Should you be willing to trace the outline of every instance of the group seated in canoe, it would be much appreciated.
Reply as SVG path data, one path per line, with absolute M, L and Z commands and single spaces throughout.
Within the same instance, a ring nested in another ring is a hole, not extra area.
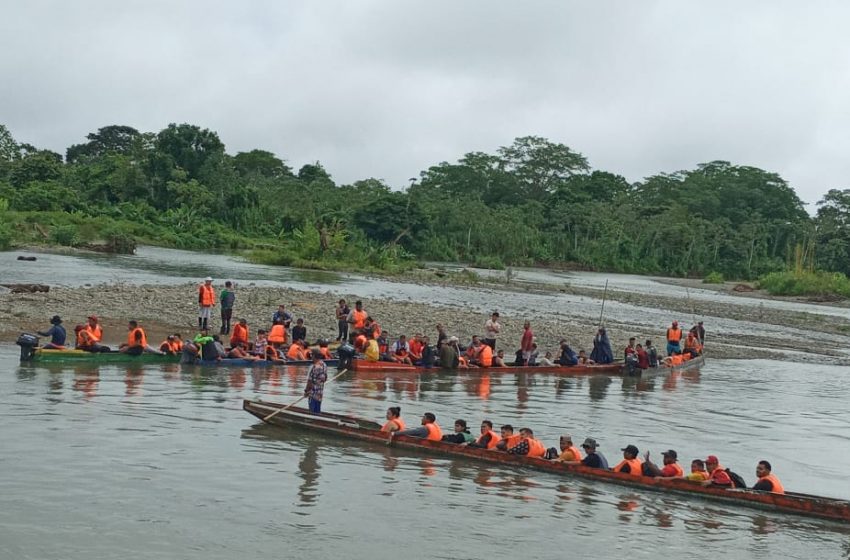
M 97 353 L 112 351 L 110 347 L 103 344 L 103 330 L 96 315 L 89 315 L 85 324 L 76 325 L 74 329 L 75 341 L 74 349 Z M 126 342 L 119 345 L 118 352 L 136 355 L 147 352 L 158 354 L 165 353 L 148 344 L 146 333 L 137 321 L 132 320 L 128 322 L 128 332 Z M 65 350 L 67 336 L 60 316 L 56 315 L 51 318 L 51 328 L 46 332 L 38 331 L 40 336 L 50 336 L 52 340 L 44 345 L 43 349 Z
M 247 321 L 243 318 L 233 327 L 229 347 L 225 347 L 219 334 L 211 335 L 208 329 L 201 329 L 191 342 L 178 348 L 170 346 L 169 340 L 163 341 L 163 347 L 168 347 L 170 353 L 182 353 L 184 362 L 190 362 L 200 359 L 204 361 L 218 361 L 224 359 L 240 359 L 252 361 L 268 361 L 282 364 L 291 361 L 307 361 L 312 359 L 311 349 L 303 337 L 294 338 L 290 344 L 270 343 L 270 332 L 259 328 L 255 342 L 250 343 Z M 328 340 L 317 340 L 317 350 L 323 359 L 333 359 Z M 276 325 L 282 328 L 283 324 L 279 319 Z M 280 328 L 276 334 L 280 337 Z
M 401 417 L 401 407 L 390 407 L 386 414 L 386 422 L 380 430 L 388 433 L 390 440 L 397 436 L 406 436 L 461 445 L 575 465 L 611 471 L 634 476 L 689 480 L 702 485 L 729 489 L 746 488 L 746 483 L 739 475 L 721 465 L 716 455 L 709 455 L 705 460 L 694 459 L 687 474 L 678 462 L 678 453 L 671 449 L 662 452 L 662 465 L 657 465 L 651 460 L 649 450 L 640 459 L 640 451 L 635 445 L 629 444 L 621 449 L 623 459 L 611 468 L 607 459 L 599 450 L 597 441 L 590 437 L 586 438 L 580 448 L 574 445 L 572 435 L 565 434 L 560 437 L 559 449 L 551 448 L 547 449 L 530 428 L 523 427 L 516 434 L 513 426 L 509 424 L 501 426 L 499 433 L 495 432 L 492 420 L 483 420 L 480 427 L 480 435 L 476 437 L 471 434 L 464 419 L 455 419 L 453 434 L 444 434 L 432 412 L 423 413 L 418 427 L 407 428 Z M 761 460 L 756 467 L 757 483 L 750 489 L 785 494 L 784 487 L 773 472 L 769 461 Z

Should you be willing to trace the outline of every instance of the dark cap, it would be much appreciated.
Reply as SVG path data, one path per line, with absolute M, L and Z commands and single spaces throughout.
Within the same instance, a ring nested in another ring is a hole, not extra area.
M 625 447 L 620 450 L 626 452 L 636 455 L 640 454 L 639 453 L 639 449 L 635 446 L 630 444 Z
M 671 449 L 666 451 L 662 452 L 662 455 L 665 456 L 669 457 L 675 460 L 677 460 L 677 452 Z
M 597 448 L 597 443 L 595 439 L 588 437 L 583 441 L 582 447 Z
M 60 316 L 56 315 L 55 315 L 50 319 L 51 324 L 58 324 L 62 323 L 62 320 Z

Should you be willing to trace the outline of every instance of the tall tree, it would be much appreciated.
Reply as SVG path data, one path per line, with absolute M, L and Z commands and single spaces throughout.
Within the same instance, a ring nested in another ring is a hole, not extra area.
M 128 154 L 132 152 L 135 144 L 141 136 L 140 132 L 133 127 L 121 125 L 110 125 L 99 129 L 95 132 L 87 134 L 86 138 L 90 141 L 86 143 L 73 145 L 66 150 L 66 159 L 70 164 L 81 160 L 98 158 L 108 154 Z
M 174 164 L 187 172 L 190 178 L 198 178 L 201 169 L 208 159 L 217 156 L 223 155 L 225 147 L 215 132 L 194 125 L 184 124 L 177 125 L 172 123 L 157 135 L 156 144 L 157 150 L 170 157 Z

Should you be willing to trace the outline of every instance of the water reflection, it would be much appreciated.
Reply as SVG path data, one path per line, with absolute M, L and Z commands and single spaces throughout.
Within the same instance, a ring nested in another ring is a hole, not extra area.
M 298 475 L 302 480 L 298 490 L 298 495 L 301 507 L 308 507 L 314 505 L 319 496 L 318 487 L 319 473 L 320 469 L 318 451 L 318 445 L 314 443 L 308 443 L 298 464 Z

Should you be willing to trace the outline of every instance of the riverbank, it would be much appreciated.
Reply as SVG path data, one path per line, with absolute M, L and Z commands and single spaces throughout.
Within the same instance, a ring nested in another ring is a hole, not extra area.
M 174 331 L 191 337 L 197 330 L 196 283 L 170 286 L 113 284 L 76 288 L 53 287 L 48 293 L 22 294 L 0 293 L 0 339 L 12 343 L 20 331 L 47 330 L 49 318 L 55 314 L 61 315 L 69 332 L 89 314 L 98 314 L 105 329 L 105 342 L 115 345 L 124 340 L 127 319 L 137 319 L 146 327 L 151 341 L 158 342 Z M 245 316 L 254 334 L 259 326 L 269 326 L 272 314 L 280 303 L 286 304 L 295 318 L 304 317 L 309 339 L 336 338 L 335 304 L 341 297 L 351 301 L 362 299 L 366 310 L 392 335 L 422 333 L 436 338 L 436 323 L 445 325 L 449 333 L 467 341 L 473 334 L 481 334 L 485 317 L 482 313 L 463 308 L 381 298 L 365 298 L 349 293 L 317 293 L 277 287 L 249 286 L 238 287 L 234 320 Z M 764 358 L 797 361 L 817 359 L 834 363 L 844 363 L 846 354 L 813 343 L 817 332 L 839 333 L 848 321 L 828 321 L 810 314 L 765 310 L 760 314 L 753 306 L 687 301 L 681 299 L 608 290 L 607 299 L 667 309 L 681 317 L 709 315 L 776 324 L 799 326 L 813 333 L 812 339 L 780 340 L 761 335 L 735 336 L 712 332 L 709 323 L 709 348 L 711 356 L 717 358 Z M 533 317 L 532 326 L 541 349 L 555 351 L 561 338 L 566 338 L 574 348 L 590 350 L 596 326 L 591 320 L 579 317 L 557 316 L 557 318 Z M 628 337 L 634 336 L 640 341 L 650 338 L 663 347 L 663 324 L 652 330 L 638 323 L 606 320 L 614 348 L 625 347 Z M 522 334 L 522 324 L 526 317 L 502 312 L 502 346 L 511 356 Z M 574 294 L 601 297 L 600 291 L 586 288 L 563 288 Z M 211 326 L 217 329 L 220 324 L 215 312 Z M 508 287 L 502 289 L 530 291 L 529 287 Z

